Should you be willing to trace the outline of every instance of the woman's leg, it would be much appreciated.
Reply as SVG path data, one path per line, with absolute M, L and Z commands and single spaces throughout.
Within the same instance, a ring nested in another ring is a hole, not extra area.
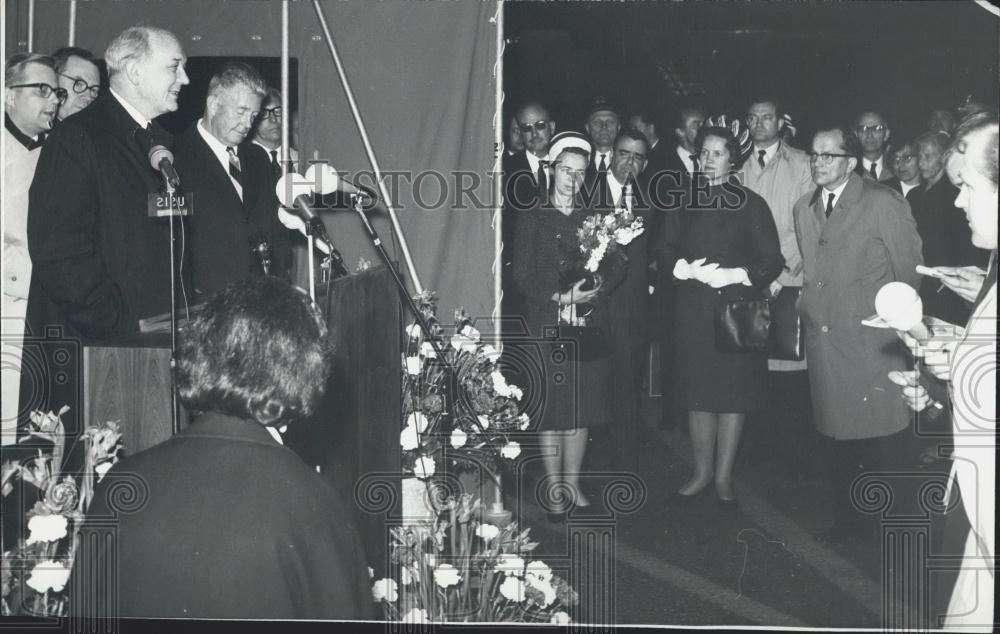
M 590 502 L 583 493 L 579 485 L 579 476 L 585 454 L 589 432 L 588 428 L 580 428 L 564 433 L 562 438 L 564 459 L 563 460 L 563 481 L 572 488 L 575 494 L 575 503 L 579 506 L 589 506 Z
M 694 472 L 689 481 L 678 492 L 683 495 L 693 495 L 699 492 L 712 481 L 714 473 L 713 469 L 716 438 L 719 425 L 717 415 L 709 412 L 691 411 L 689 415 L 689 426 L 693 452 L 694 464 Z
M 731 500 L 736 498 L 733 488 L 733 469 L 746 414 L 738 413 L 727 413 L 718 415 L 718 456 L 715 467 L 715 485 L 720 498 L 726 500 Z
M 545 480 L 549 490 L 543 493 L 543 499 L 547 502 L 541 506 L 547 509 L 551 506 L 553 511 L 565 508 L 568 504 L 568 500 L 563 500 L 559 498 L 564 476 L 563 462 L 565 454 L 562 441 L 562 433 L 553 431 L 541 431 L 540 436 L 541 451 L 545 473 Z

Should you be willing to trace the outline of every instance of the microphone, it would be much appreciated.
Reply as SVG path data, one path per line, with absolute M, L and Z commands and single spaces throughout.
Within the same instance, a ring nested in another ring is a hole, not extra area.
M 279 221 L 287 228 L 299 231 L 305 235 L 312 235 L 318 248 L 329 256 L 338 272 L 344 274 L 349 273 L 341 256 L 326 233 L 325 225 L 310 206 L 310 183 L 303 176 L 291 171 L 280 178 L 275 187 L 275 192 L 282 207 L 278 211 Z
M 151 166 L 162 174 L 166 185 L 170 189 L 177 189 L 180 184 L 180 180 L 173 166 L 174 157 L 171 151 L 162 145 L 155 145 L 149 150 L 148 157 Z
M 360 198 L 366 199 L 372 203 L 378 200 L 378 196 L 376 192 L 365 186 L 352 183 L 345 179 L 340 177 L 337 171 L 326 163 L 314 163 L 306 171 L 305 178 L 311 185 L 313 191 L 322 195 L 330 194 L 339 191 Z
M 875 299 L 875 307 L 877 315 L 893 329 L 906 332 L 915 339 L 919 341 L 926 341 L 930 335 L 928 328 L 923 322 L 923 312 L 922 301 L 915 289 L 905 283 L 896 281 L 885 284 L 877 293 Z

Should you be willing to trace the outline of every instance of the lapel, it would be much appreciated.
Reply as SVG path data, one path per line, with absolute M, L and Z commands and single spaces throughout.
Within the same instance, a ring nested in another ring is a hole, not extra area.
M 238 146 L 237 152 L 241 165 L 241 185 L 243 189 L 243 200 L 242 204 L 245 211 L 249 213 L 249 210 L 253 209 L 258 195 L 257 179 L 252 177 L 249 170 L 253 162 L 251 156 L 254 150 L 254 146 L 249 142 L 244 142 Z M 270 163 L 268 163 L 269 168 L 270 170 Z
M 154 143 L 170 148 L 173 144 L 173 138 L 158 122 L 152 121 L 152 138 L 110 93 L 103 97 L 104 103 L 100 105 L 96 104 L 92 106 L 103 107 L 107 118 L 110 134 L 132 160 L 142 175 L 148 191 L 155 191 L 160 185 L 160 180 L 149 162 L 149 151 Z
M 235 209 L 243 209 L 243 204 L 233 185 L 228 172 L 228 168 L 224 167 L 196 128 L 192 128 L 192 139 L 196 157 L 195 165 L 201 165 L 206 166 L 205 178 L 210 182 L 214 180 L 216 184 L 213 188 L 224 201 L 227 201 L 227 207 Z M 197 121 L 192 126 L 198 126 Z
M 837 200 L 830 218 L 826 220 L 825 213 L 825 206 L 822 202 L 822 195 L 819 210 L 820 215 L 823 219 L 823 228 L 821 233 L 825 234 L 843 227 L 856 207 L 862 192 L 864 178 L 855 174 L 851 174 L 848 179 L 847 185 Z

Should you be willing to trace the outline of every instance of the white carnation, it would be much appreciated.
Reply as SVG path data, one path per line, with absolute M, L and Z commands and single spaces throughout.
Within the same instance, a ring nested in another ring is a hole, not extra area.
M 450 438 L 450 442 L 452 447 L 457 449 L 462 447 L 466 444 L 467 440 L 467 434 L 462 430 L 457 428 L 453 430 Z
M 417 458 L 413 468 L 415 476 L 420 479 L 425 479 L 434 475 L 436 468 L 435 460 L 428 456 L 422 456 Z
M 499 395 L 505 397 L 511 397 L 511 391 L 504 376 L 498 371 L 494 371 L 491 375 L 494 391 Z
M 415 449 L 419 446 L 419 436 L 415 428 L 411 425 L 407 425 L 400 434 L 400 445 L 403 451 L 411 451 Z
M 419 324 L 413 323 L 406 327 L 405 331 L 409 337 L 415 339 L 419 338 L 422 334 L 422 330 Z
M 476 532 L 477 536 L 478 536 L 486 541 L 488 541 L 496 537 L 499 533 L 499 528 L 493 524 L 483 523 L 477 527 Z
M 405 359 L 406 369 L 407 373 L 411 375 L 416 375 L 420 374 L 422 367 L 422 359 L 418 356 L 410 356 Z
M 571 620 L 567 612 L 563 611 L 559 611 L 554 613 L 550 619 L 550 623 L 558 625 L 566 625 L 570 624 Z
M 44 560 L 35 565 L 26 581 L 27 585 L 40 594 L 43 594 L 49 591 L 60 592 L 64 589 L 70 574 L 70 570 L 59 562 L 52 560 Z
M 447 588 L 451 586 L 456 585 L 460 582 L 461 576 L 456 568 L 449 564 L 441 564 L 433 571 L 434 578 L 437 585 L 443 588 Z
M 466 337 L 475 342 L 479 342 L 481 338 L 481 333 L 476 329 L 470 325 L 467 325 L 459 332 Z
M 484 415 L 480 415 L 476 417 L 478 421 L 483 430 L 487 430 L 490 426 L 490 419 Z
M 34 515 L 28 522 L 28 527 L 30 535 L 26 543 L 29 545 L 39 542 L 49 542 L 58 540 L 66 536 L 68 523 L 67 518 L 62 515 L 55 514 L 51 515 Z
M 504 597 L 515 602 L 523 602 L 525 599 L 525 593 L 524 582 L 519 578 L 511 576 L 505 579 L 501 584 L 499 590 Z
M 429 623 L 427 610 L 420 608 L 413 608 L 402 616 L 402 623 L 415 624 L 422 624 Z
M 420 355 L 426 358 L 436 358 L 437 354 L 432 344 L 428 341 L 421 342 L 420 351 Z
M 421 412 L 414 412 L 409 415 L 406 422 L 406 426 L 414 426 L 418 433 L 424 433 L 428 426 L 429 421 Z
M 397 600 L 398 596 L 397 589 L 398 587 L 396 581 L 390 578 L 383 578 L 375 582 L 372 589 L 373 597 L 376 602 L 381 601 L 393 602 Z
M 516 555 L 508 553 L 499 554 L 494 570 L 496 572 L 502 572 L 508 576 L 513 575 L 520 577 L 524 574 L 525 563 L 523 559 Z
M 515 459 L 521 452 L 520 444 L 515 441 L 509 441 L 505 446 L 501 448 L 500 453 L 503 457 L 510 459 Z

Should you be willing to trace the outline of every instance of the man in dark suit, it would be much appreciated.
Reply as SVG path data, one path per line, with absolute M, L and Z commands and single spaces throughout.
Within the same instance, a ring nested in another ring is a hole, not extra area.
M 139 331 L 139 319 L 170 310 L 170 236 L 168 219 L 148 216 L 148 196 L 160 189 L 160 177 L 149 164 L 148 152 L 153 144 L 170 145 L 170 136 L 152 119 L 177 109 L 178 93 L 189 81 L 184 69 L 185 57 L 179 41 L 168 31 L 151 27 L 131 27 L 116 37 L 105 52 L 111 90 L 90 106 L 59 124 L 44 144 L 29 194 L 28 247 L 33 266 L 27 313 L 26 337 L 47 338 L 34 349 L 25 348 L 25 355 L 35 354 L 37 364 L 53 369 L 54 346 L 67 343 L 69 353 L 78 352 L 81 344 Z M 61 362 L 68 370 L 68 380 L 22 381 L 22 392 L 31 408 L 56 409 L 67 404 L 72 410 L 63 418 L 70 439 L 78 431 L 76 422 L 82 407 L 76 387 L 80 378 L 79 369 Z M 49 326 L 58 330 L 57 340 L 49 340 Z
M 874 111 L 867 111 L 859 114 L 855 121 L 854 132 L 861 145 L 862 151 L 862 158 L 855 168 L 855 172 L 863 176 L 867 176 L 878 182 L 891 178 L 894 174 L 886 152 L 891 132 L 889 127 L 881 113 Z
M 671 150 L 659 135 L 659 131 L 663 129 L 659 122 L 659 118 L 649 110 L 640 110 L 632 115 L 629 119 L 629 127 L 642 133 L 646 138 L 649 144 L 649 149 L 646 163 L 645 174 L 649 177 L 667 168 L 668 155 Z
M 289 231 L 280 225 L 277 216 L 278 202 L 273 189 L 274 177 L 269 159 L 261 148 L 246 140 L 268 89 L 257 71 L 244 63 L 232 62 L 227 64 L 210 80 L 203 118 L 191 125 L 177 141 L 175 152 L 182 191 L 193 193 L 194 213 L 188 220 L 193 297 L 194 302 L 203 301 L 230 282 L 255 275 L 272 274 L 287 279 L 291 258 Z
M 331 367 L 325 320 L 302 292 L 269 276 L 233 283 L 210 300 L 181 336 L 177 356 L 177 387 L 182 404 L 197 414 L 191 425 L 169 440 L 120 461 L 97 485 L 71 578 L 71 613 L 77 616 L 260 619 L 364 619 L 374 617 L 364 550 L 350 510 L 333 487 L 283 444 L 278 429 L 313 414 L 320 400 Z M 132 505 L 109 491 L 135 491 Z
M 593 151 L 591 155 L 591 161 L 588 165 L 585 177 L 584 195 L 591 193 L 602 194 L 602 189 L 587 188 L 587 183 L 601 185 L 605 180 L 611 161 L 615 142 L 621 129 L 619 108 L 604 96 L 598 96 L 592 103 L 584 127 L 593 145 Z M 607 207 L 611 205 L 611 201 L 604 198 L 594 198 L 598 205 Z
M 684 106 L 677 110 L 674 122 L 674 133 L 678 143 L 667 155 L 667 169 L 688 176 L 696 169 L 695 158 L 697 151 L 695 140 L 699 129 L 707 116 L 704 110 L 691 106 Z

